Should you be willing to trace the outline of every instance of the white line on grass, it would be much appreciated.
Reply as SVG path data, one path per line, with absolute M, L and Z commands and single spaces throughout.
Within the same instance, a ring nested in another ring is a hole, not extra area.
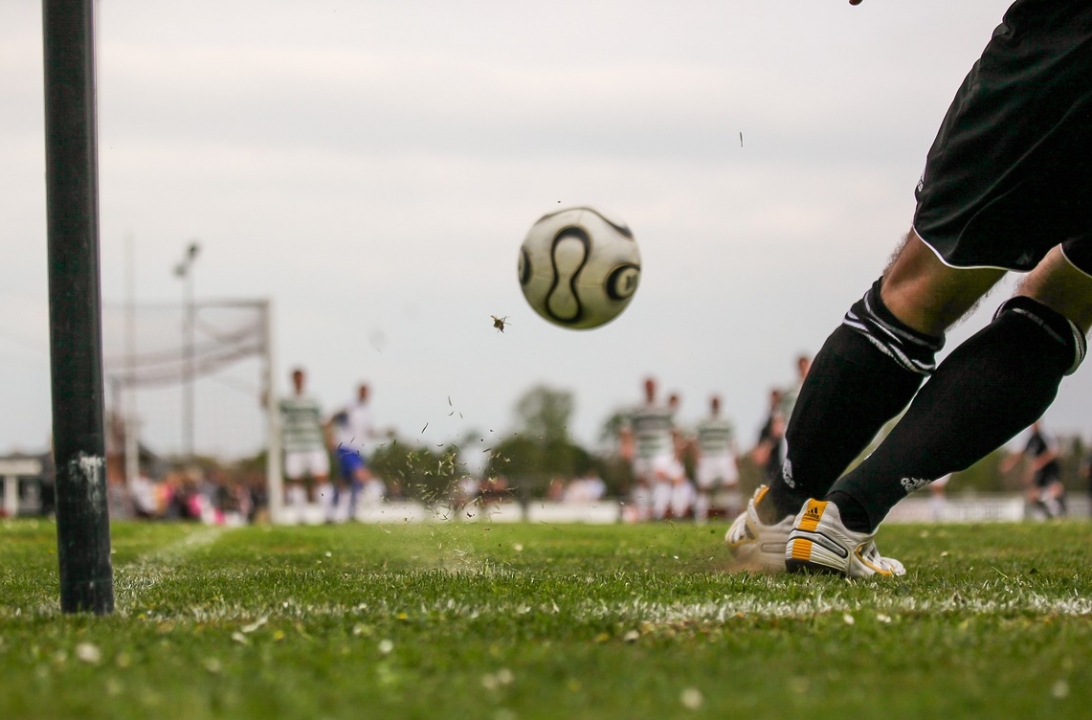
M 190 553 L 214 543 L 225 532 L 224 528 L 211 527 L 195 531 L 168 545 L 140 556 L 133 561 L 114 567 L 114 584 L 118 614 L 125 615 L 125 607 L 139 598 L 141 592 L 155 586 L 174 568 L 181 564 Z M 61 614 L 55 598 L 31 607 L 19 608 L 0 606 L 0 619 L 19 617 L 47 617 Z
M 142 592 L 155 586 L 195 551 L 215 543 L 224 533 L 226 529 L 219 527 L 208 527 L 190 533 L 172 543 L 140 556 L 133 561 L 119 566 L 115 568 L 115 590 L 118 596 L 118 605 L 122 607 L 127 604 L 137 601 Z
M 328 617 L 375 621 L 384 618 L 418 618 L 438 621 L 487 619 L 491 617 L 515 617 L 527 615 L 566 615 L 575 622 L 608 621 L 623 623 L 680 624 L 721 624 L 745 617 L 804 619 L 842 613 L 871 613 L 887 616 L 908 613 L 919 615 L 956 614 L 966 616 L 1092 616 L 1092 599 L 1077 597 L 1064 599 L 1028 592 L 1001 600 L 984 598 L 875 598 L 870 601 L 852 601 L 819 597 L 791 602 L 742 597 L 704 603 L 664 603 L 635 600 L 619 603 L 596 602 L 527 604 L 491 601 L 472 605 L 445 598 L 424 604 L 407 597 L 405 603 L 394 603 L 384 600 L 354 605 L 332 604 L 300 604 L 293 600 L 255 599 L 255 604 L 244 607 L 237 604 L 204 604 L 187 608 L 183 613 L 142 612 L 150 620 L 180 619 L 210 623 L 251 623 L 256 618 L 295 621 Z

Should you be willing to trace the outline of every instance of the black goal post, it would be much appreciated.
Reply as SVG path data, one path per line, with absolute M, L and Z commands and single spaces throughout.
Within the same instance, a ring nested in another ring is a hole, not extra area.
M 111 613 L 114 607 L 106 479 L 101 335 L 93 0 L 43 0 L 43 28 L 48 262 L 53 448 L 56 471 L 56 510 L 61 608 L 63 612 Z

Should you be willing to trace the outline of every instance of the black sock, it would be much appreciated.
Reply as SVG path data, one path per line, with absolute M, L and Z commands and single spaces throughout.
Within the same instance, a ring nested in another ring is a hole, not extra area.
M 764 521 L 769 522 L 797 512 L 808 498 L 823 498 L 834 482 L 845 469 L 864 449 L 886 422 L 902 411 L 932 368 L 933 356 L 943 343 L 943 339 L 925 336 L 907 327 L 891 314 L 880 299 L 879 279 L 864 297 L 852 306 L 843 323 L 831 335 L 815 358 L 801 390 L 786 432 L 787 456 L 780 475 L 770 486 L 770 507 L 766 509 Z
M 1038 419 L 1052 403 L 1063 375 L 1076 369 L 1084 354 L 1084 336 L 1063 316 L 1029 298 L 1017 296 L 1003 305 L 991 324 L 965 342 L 944 361 L 911 404 L 905 415 L 871 456 L 832 486 L 829 496 L 841 510 L 847 495 L 865 508 L 868 518 L 867 527 L 845 524 L 850 530 L 872 532 L 897 502 L 911 492 L 948 473 L 963 470 L 997 448 Z
M 866 508 L 852 496 L 844 492 L 832 491 L 825 498 L 838 507 L 841 520 L 845 527 L 856 532 L 871 532 L 868 512 Z

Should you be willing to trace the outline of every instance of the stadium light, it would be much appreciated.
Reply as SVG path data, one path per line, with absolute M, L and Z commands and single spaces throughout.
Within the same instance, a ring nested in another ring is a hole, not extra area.
M 196 339 L 195 334 L 196 309 L 194 299 L 193 267 L 200 250 L 198 242 L 194 239 L 188 246 L 182 261 L 175 266 L 173 273 L 183 281 L 183 310 L 185 319 L 183 325 L 183 382 L 182 425 L 183 431 L 182 458 L 188 463 L 192 462 L 194 450 L 194 363 Z

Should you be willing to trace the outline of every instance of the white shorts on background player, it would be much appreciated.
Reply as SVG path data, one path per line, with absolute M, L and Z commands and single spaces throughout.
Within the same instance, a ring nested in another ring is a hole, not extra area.
M 653 483 L 651 490 L 651 519 L 656 520 L 661 520 L 665 519 L 671 506 L 671 502 L 673 493 L 673 486 L 668 481 L 658 481 Z
M 694 485 L 688 480 L 685 479 L 672 485 L 669 503 L 669 509 L 672 518 L 681 519 L 689 516 L 693 511 L 697 495 Z
M 313 451 L 285 452 L 284 469 L 285 477 L 290 480 L 300 480 L 309 475 L 313 478 L 329 476 L 329 458 L 326 450 L 311 450 Z
M 669 454 L 665 454 L 649 457 L 638 457 L 633 462 L 633 471 L 636 478 L 650 484 L 654 483 L 662 476 L 671 472 L 673 468 L 673 463 L 677 462 L 673 456 Z
M 739 479 L 734 456 L 702 456 L 699 460 L 695 469 L 695 478 L 698 488 L 702 490 L 709 490 L 718 486 L 731 487 L 737 485 Z

